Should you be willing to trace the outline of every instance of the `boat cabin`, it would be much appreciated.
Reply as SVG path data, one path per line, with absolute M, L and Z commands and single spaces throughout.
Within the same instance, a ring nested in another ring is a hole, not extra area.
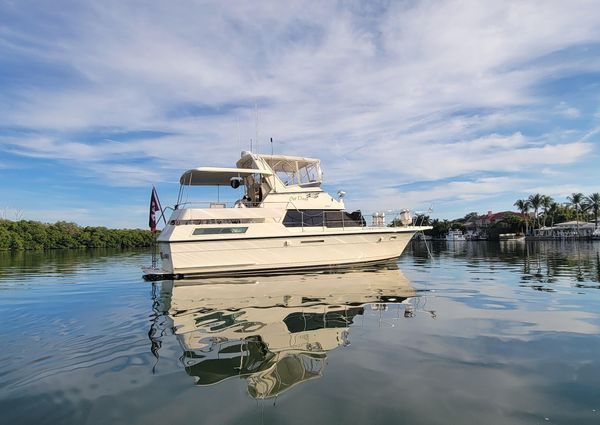
M 321 188 L 322 178 L 320 160 L 314 158 L 280 155 L 267 155 L 242 152 L 241 158 L 236 164 L 237 168 L 201 167 L 185 171 L 180 178 L 180 189 L 177 203 L 169 224 L 234 224 L 257 223 L 281 223 L 286 227 L 325 227 L 330 228 L 361 227 L 366 226 L 366 222 L 359 211 L 352 213 L 346 212 L 342 196 L 334 198 Z M 226 208 L 227 204 L 219 201 L 206 203 L 199 208 L 193 206 L 196 202 L 183 202 L 185 193 L 189 186 L 230 186 L 235 189 L 243 187 L 243 196 L 234 203 L 232 208 Z

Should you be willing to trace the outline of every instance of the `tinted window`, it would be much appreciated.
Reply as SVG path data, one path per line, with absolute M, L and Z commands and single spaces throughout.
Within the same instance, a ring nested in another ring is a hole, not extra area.
M 245 233 L 249 227 L 221 227 L 219 228 L 197 228 L 193 231 L 193 235 L 205 235 L 224 234 L 228 234 Z
M 325 226 L 334 228 L 339 227 L 358 227 L 367 225 L 366 224 L 359 210 L 350 214 L 344 211 L 303 210 L 288 210 L 283 223 L 287 227 L 312 227 Z
M 288 210 L 284 219 L 283 224 L 287 227 L 301 227 L 303 226 L 308 227 L 323 226 L 323 219 L 324 215 L 322 210 L 303 210 L 299 211 L 295 210 Z

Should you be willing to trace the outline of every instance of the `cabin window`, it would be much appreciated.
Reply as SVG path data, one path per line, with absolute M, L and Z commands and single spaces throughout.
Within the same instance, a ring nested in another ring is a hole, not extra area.
M 284 226 L 289 227 L 319 227 L 324 225 L 324 212 L 321 210 L 288 210 L 285 217 L 283 222 Z
M 177 226 L 180 225 L 209 225 L 236 224 L 257 223 L 261 223 L 265 222 L 265 218 L 252 218 L 230 219 L 207 219 L 185 220 L 171 220 L 168 224 Z
M 344 211 L 305 210 L 288 210 L 283 222 L 284 226 L 289 227 L 319 227 L 324 226 L 332 228 L 343 227 L 362 227 L 367 224 L 359 210 L 350 214 Z
M 363 219 L 361 213 L 359 212 L 348 213 L 344 211 L 326 211 L 325 215 L 326 219 L 326 223 L 327 227 L 362 227 L 367 223 L 363 223 Z
M 220 227 L 218 228 L 197 228 L 193 231 L 193 235 L 205 235 L 226 234 L 232 234 L 245 233 L 249 227 Z

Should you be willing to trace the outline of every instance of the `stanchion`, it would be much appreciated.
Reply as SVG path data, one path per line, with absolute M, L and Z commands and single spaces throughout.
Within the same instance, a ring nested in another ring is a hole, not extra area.
M 152 267 L 153 269 L 157 269 L 157 251 L 158 245 L 155 239 L 153 246 L 152 253 Z

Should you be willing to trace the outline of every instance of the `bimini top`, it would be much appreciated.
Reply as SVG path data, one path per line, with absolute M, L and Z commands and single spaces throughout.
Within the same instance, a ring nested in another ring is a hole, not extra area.
M 295 167 L 302 168 L 311 165 L 320 163 L 320 159 L 303 157 L 297 156 L 256 154 L 254 155 L 266 161 L 269 166 L 276 172 L 289 170 L 292 165 Z
M 208 167 L 202 167 L 194 169 L 188 170 L 181 175 L 180 180 L 180 185 L 203 185 L 207 186 L 226 185 L 230 185 L 231 179 L 237 177 L 242 178 L 246 176 L 255 174 L 272 175 L 272 172 L 263 170 L 244 168 L 230 168 Z M 243 180 L 239 183 L 243 184 Z

